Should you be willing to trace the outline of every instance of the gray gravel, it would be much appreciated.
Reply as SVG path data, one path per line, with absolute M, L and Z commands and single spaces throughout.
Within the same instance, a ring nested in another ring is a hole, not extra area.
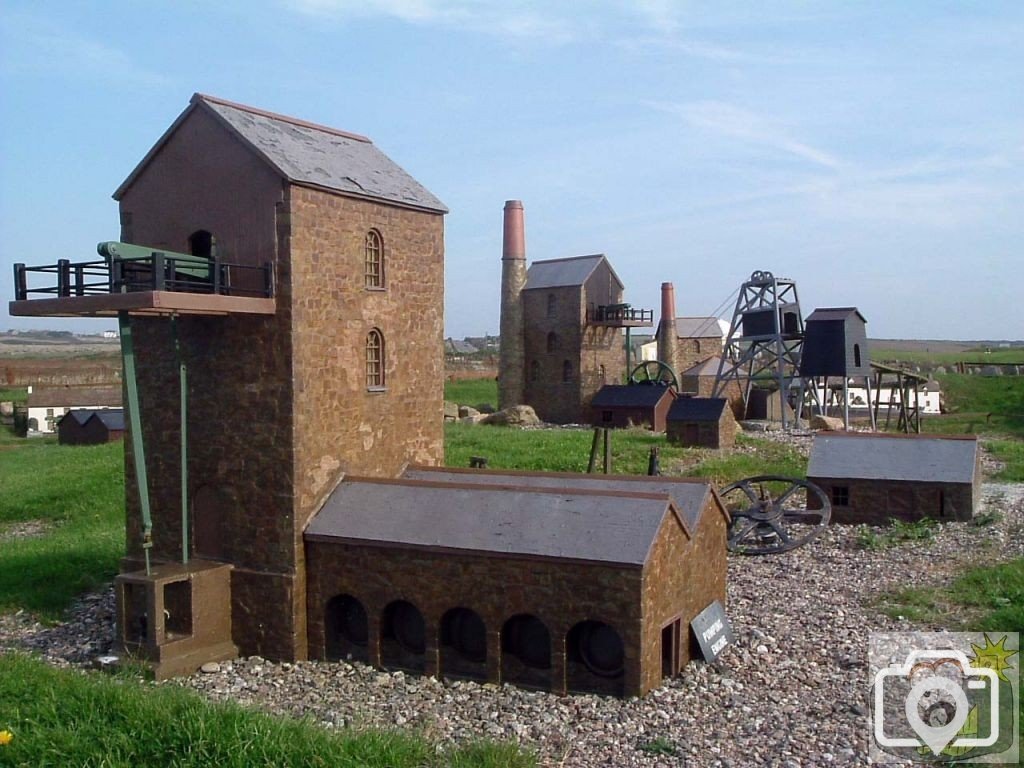
M 542 766 L 858 766 L 867 764 L 867 642 L 868 632 L 934 628 L 886 617 L 875 607 L 878 595 L 898 587 L 946 584 L 965 565 L 1024 556 L 1024 485 L 986 484 L 983 510 L 998 513 L 992 524 L 945 523 L 933 539 L 877 550 L 859 548 L 857 528 L 833 526 L 812 544 L 782 556 L 755 558 L 729 556 L 728 611 L 738 640 L 714 666 L 692 663 L 683 675 L 641 700 L 620 700 L 590 696 L 561 697 L 507 687 L 441 681 L 342 663 L 272 663 L 256 657 L 223 663 L 185 679 L 163 684 L 187 686 L 214 700 L 233 700 L 277 713 L 311 717 L 329 727 L 372 726 L 416 728 L 445 742 L 485 737 L 514 740 L 538 752 Z M 84 665 L 111 647 L 113 602 L 110 591 L 84 598 L 73 610 L 69 623 L 44 628 L 24 613 L 0 616 L 0 646 L 27 648 L 62 666 Z

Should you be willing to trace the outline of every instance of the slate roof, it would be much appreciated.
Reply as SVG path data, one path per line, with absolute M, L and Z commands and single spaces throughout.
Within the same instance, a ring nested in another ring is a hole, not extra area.
M 528 269 L 526 282 L 522 290 L 562 287 L 581 286 L 586 282 L 601 263 L 605 262 L 619 286 L 624 287 L 622 283 L 603 254 L 590 255 L 533 262 Z
M 976 438 L 858 434 L 820 433 L 814 437 L 807 477 L 961 483 L 972 483 L 975 475 L 978 443 Z
M 106 410 L 95 411 L 94 416 L 98 419 L 111 431 L 125 431 L 125 421 L 123 409 L 104 409 Z
M 675 317 L 676 333 L 678 338 L 724 338 L 728 335 L 729 323 L 716 317 Z
M 57 423 L 60 424 L 66 419 L 70 418 L 77 422 L 79 426 L 83 426 L 96 411 L 89 409 L 73 409 L 60 418 Z
M 575 489 L 558 490 L 423 483 L 407 480 L 374 480 L 348 477 L 340 483 L 304 531 L 305 538 L 314 541 L 340 541 L 380 546 L 401 546 L 521 556 L 549 557 L 642 567 L 665 517 L 674 513 L 671 499 L 666 495 L 588 493 Z
M 450 339 L 446 341 L 446 346 L 450 354 L 457 354 L 470 355 L 479 352 L 477 348 L 469 342 Z
M 469 483 L 488 486 L 511 486 L 541 489 L 585 490 L 665 495 L 671 498 L 689 533 L 695 532 L 703 509 L 712 491 L 708 481 L 686 478 L 680 478 L 564 473 L 533 472 L 426 467 L 412 465 L 403 470 L 402 478 L 433 482 Z
M 681 376 L 709 376 L 713 377 L 717 375 L 721 361 L 720 356 L 712 356 L 706 360 L 693 366 L 682 372 Z
M 827 321 L 836 320 L 845 321 L 849 316 L 854 314 L 858 316 L 862 322 L 866 323 L 866 320 L 860 312 L 855 307 L 847 307 L 843 308 L 819 308 L 814 310 L 804 323 L 815 321 Z
M 205 109 L 236 135 L 251 146 L 272 168 L 289 181 L 317 186 L 360 197 L 389 202 L 440 213 L 448 213 L 445 205 L 376 147 L 368 138 L 197 93 L 193 95 L 189 105 L 115 192 L 113 197 L 118 200 L 186 117 L 195 109 Z
M 725 398 L 713 398 L 681 397 L 676 400 L 670 408 L 666 417 L 667 421 L 700 422 L 718 422 L 728 402 Z
M 666 397 L 671 397 L 669 387 L 654 385 L 604 385 L 593 397 L 591 403 L 593 407 L 609 408 L 624 407 L 654 407 Z
M 79 406 L 103 406 L 120 407 L 122 403 L 122 392 L 120 386 L 97 387 L 77 386 L 34 388 L 27 398 L 27 407 L 33 408 L 44 407 L 61 408 Z

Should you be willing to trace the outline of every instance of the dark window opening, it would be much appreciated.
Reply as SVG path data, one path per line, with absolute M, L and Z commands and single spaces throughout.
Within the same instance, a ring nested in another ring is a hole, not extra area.
M 856 367 L 860 367 L 862 363 L 861 362 L 861 353 L 859 344 L 854 344 L 853 348 L 854 354 L 854 363 Z
M 198 230 L 188 237 L 190 255 L 210 259 L 216 258 L 216 242 L 214 237 L 209 231 L 203 230 Z
M 616 695 L 621 695 L 625 669 L 625 648 L 621 636 L 612 626 L 599 621 L 588 620 L 576 624 L 566 635 L 567 672 L 567 688 L 572 691 Z
M 563 361 L 562 374 L 562 379 L 563 383 L 571 383 L 573 380 L 573 367 L 571 361 L 565 360 L 567 361 Z
M 364 250 L 365 264 L 365 286 L 369 288 L 383 288 L 385 276 L 384 271 L 384 258 L 382 238 L 377 230 L 371 229 L 366 233 Z
M 325 611 L 325 650 L 328 661 L 349 658 L 362 661 L 368 660 L 368 618 L 366 610 L 359 600 L 349 595 L 338 595 L 328 602 Z
M 845 486 L 836 486 L 832 488 L 832 504 L 835 506 L 845 507 L 849 506 L 849 488 Z
M 602 421 L 608 423 L 613 421 L 613 412 L 609 410 L 604 410 L 602 413 Z
M 547 352 L 552 352 L 558 350 L 558 338 L 556 332 L 549 332 L 547 336 L 546 343 L 546 348 Z
M 383 334 L 377 329 L 372 329 L 367 336 L 366 343 L 366 377 L 367 387 L 371 389 L 382 389 L 385 385 L 384 358 L 385 353 Z
M 547 294 L 547 316 L 550 318 L 555 316 L 556 312 L 556 296 L 553 294 Z

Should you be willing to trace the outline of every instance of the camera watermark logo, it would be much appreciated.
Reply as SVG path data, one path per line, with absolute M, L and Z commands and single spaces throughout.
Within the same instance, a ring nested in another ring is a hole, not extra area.
M 869 654 L 871 682 L 871 757 L 874 764 L 912 760 L 933 764 L 974 763 L 1017 764 L 1020 752 L 1018 723 L 1020 668 L 1019 639 L 1018 633 L 992 632 L 984 633 L 876 633 L 871 636 Z

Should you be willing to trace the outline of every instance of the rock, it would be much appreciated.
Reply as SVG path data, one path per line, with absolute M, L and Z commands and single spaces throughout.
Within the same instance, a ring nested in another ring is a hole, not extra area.
M 200 667 L 200 671 L 205 674 L 215 674 L 221 672 L 221 667 L 219 663 L 215 662 L 207 662 Z
M 457 403 L 445 400 L 444 403 L 444 421 L 454 421 L 459 418 L 459 407 Z
M 475 413 L 475 414 L 458 419 L 462 423 L 466 424 L 475 425 L 480 423 L 487 418 L 486 414 L 479 413 Z
M 943 366 L 939 366 L 934 369 L 933 374 L 938 375 L 942 375 L 947 373 L 947 369 Z
M 821 430 L 840 431 L 846 429 L 842 419 L 836 417 L 832 417 L 816 414 L 810 418 L 810 429 Z
M 531 406 L 525 405 L 516 405 L 488 415 L 483 419 L 481 423 L 492 425 L 511 426 L 515 426 L 536 425 L 542 423 Z
M 458 415 L 460 419 L 465 419 L 469 417 L 480 415 L 480 411 L 472 407 L 464 405 L 460 405 L 458 408 Z
M 13 416 L 14 412 L 14 405 L 12 401 L 2 401 L 0 404 L 0 416 L 8 417 Z

